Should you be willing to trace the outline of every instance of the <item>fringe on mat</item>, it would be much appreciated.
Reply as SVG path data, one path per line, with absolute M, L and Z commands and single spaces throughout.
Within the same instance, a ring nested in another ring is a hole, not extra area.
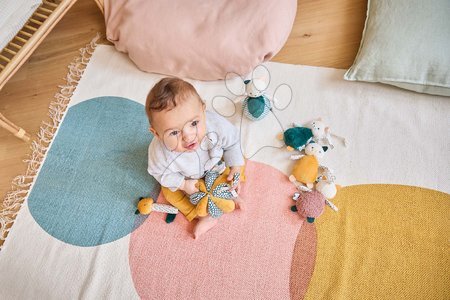
M 79 50 L 80 55 L 74 59 L 68 67 L 69 70 L 65 78 L 66 84 L 58 86 L 60 91 L 55 94 L 55 99 L 49 104 L 49 113 L 50 121 L 43 121 L 38 132 L 37 137 L 31 144 L 31 153 L 28 159 L 23 160 L 27 165 L 27 169 L 24 175 L 19 175 L 13 179 L 11 190 L 7 193 L 3 203 L 3 207 L 0 211 L 0 250 L 1 250 L 16 217 L 28 194 L 52 141 L 55 134 L 66 112 L 67 107 L 73 94 L 96 47 L 101 36 L 98 32 L 97 35 L 93 38 L 89 44 Z

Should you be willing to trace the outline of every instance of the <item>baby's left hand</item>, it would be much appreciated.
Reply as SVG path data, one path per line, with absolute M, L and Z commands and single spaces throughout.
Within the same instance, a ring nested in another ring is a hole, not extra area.
M 227 179 L 230 183 L 233 179 L 235 173 L 240 173 L 242 167 L 240 166 L 233 166 L 231 167 L 230 168 L 230 172 L 227 178 Z M 234 186 L 230 186 L 232 187 L 228 190 L 232 191 L 235 190 L 238 195 L 240 191 L 240 179 L 237 184 Z

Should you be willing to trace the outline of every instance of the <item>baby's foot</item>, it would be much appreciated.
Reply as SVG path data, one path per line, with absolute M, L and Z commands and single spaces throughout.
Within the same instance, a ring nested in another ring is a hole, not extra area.
M 243 202 L 241 198 L 238 198 L 234 199 L 236 209 L 238 209 L 243 210 L 244 208 Z
M 200 218 L 194 229 L 194 238 L 197 239 L 203 234 L 210 230 L 212 228 L 217 224 L 218 220 L 209 216 L 201 218 Z

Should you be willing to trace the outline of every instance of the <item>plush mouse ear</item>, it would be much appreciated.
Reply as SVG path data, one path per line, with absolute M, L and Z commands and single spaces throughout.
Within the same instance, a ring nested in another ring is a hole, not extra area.
M 272 100 L 274 104 L 274 108 L 281 111 L 287 108 L 290 104 L 291 103 L 293 94 L 292 89 L 288 84 L 283 83 L 277 86 L 273 94 Z
M 240 96 L 245 94 L 245 82 L 243 77 L 238 74 L 234 72 L 228 72 L 225 77 L 224 83 L 226 88 L 232 95 L 236 96 Z
M 261 81 L 262 84 L 255 86 L 256 89 L 261 92 L 265 91 L 268 87 L 270 83 L 271 79 L 271 77 L 270 73 L 268 69 L 265 65 L 261 64 L 254 68 L 251 75 L 252 81 L 257 80 Z
M 234 100 L 229 98 L 229 97 L 219 95 L 212 98 L 212 106 L 216 113 L 220 114 L 221 116 L 226 117 L 228 118 L 233 116 L 236 112 L 236 104 Z
M 330 148 L 328 146 L 324 146 L 322 147 L 324 151 L 325 152 Z

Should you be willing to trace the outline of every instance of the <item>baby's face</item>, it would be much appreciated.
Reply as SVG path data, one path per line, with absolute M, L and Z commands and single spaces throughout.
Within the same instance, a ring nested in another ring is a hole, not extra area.
M 196 151 L 205 135 L 206 130 L 205 105 L 194 96 L 191 96 L 177 104 L 173 109 L 152 113 L 152 124 L 150 130 L 157 138 L 161 139 L 168 150 L 177 152 Z

